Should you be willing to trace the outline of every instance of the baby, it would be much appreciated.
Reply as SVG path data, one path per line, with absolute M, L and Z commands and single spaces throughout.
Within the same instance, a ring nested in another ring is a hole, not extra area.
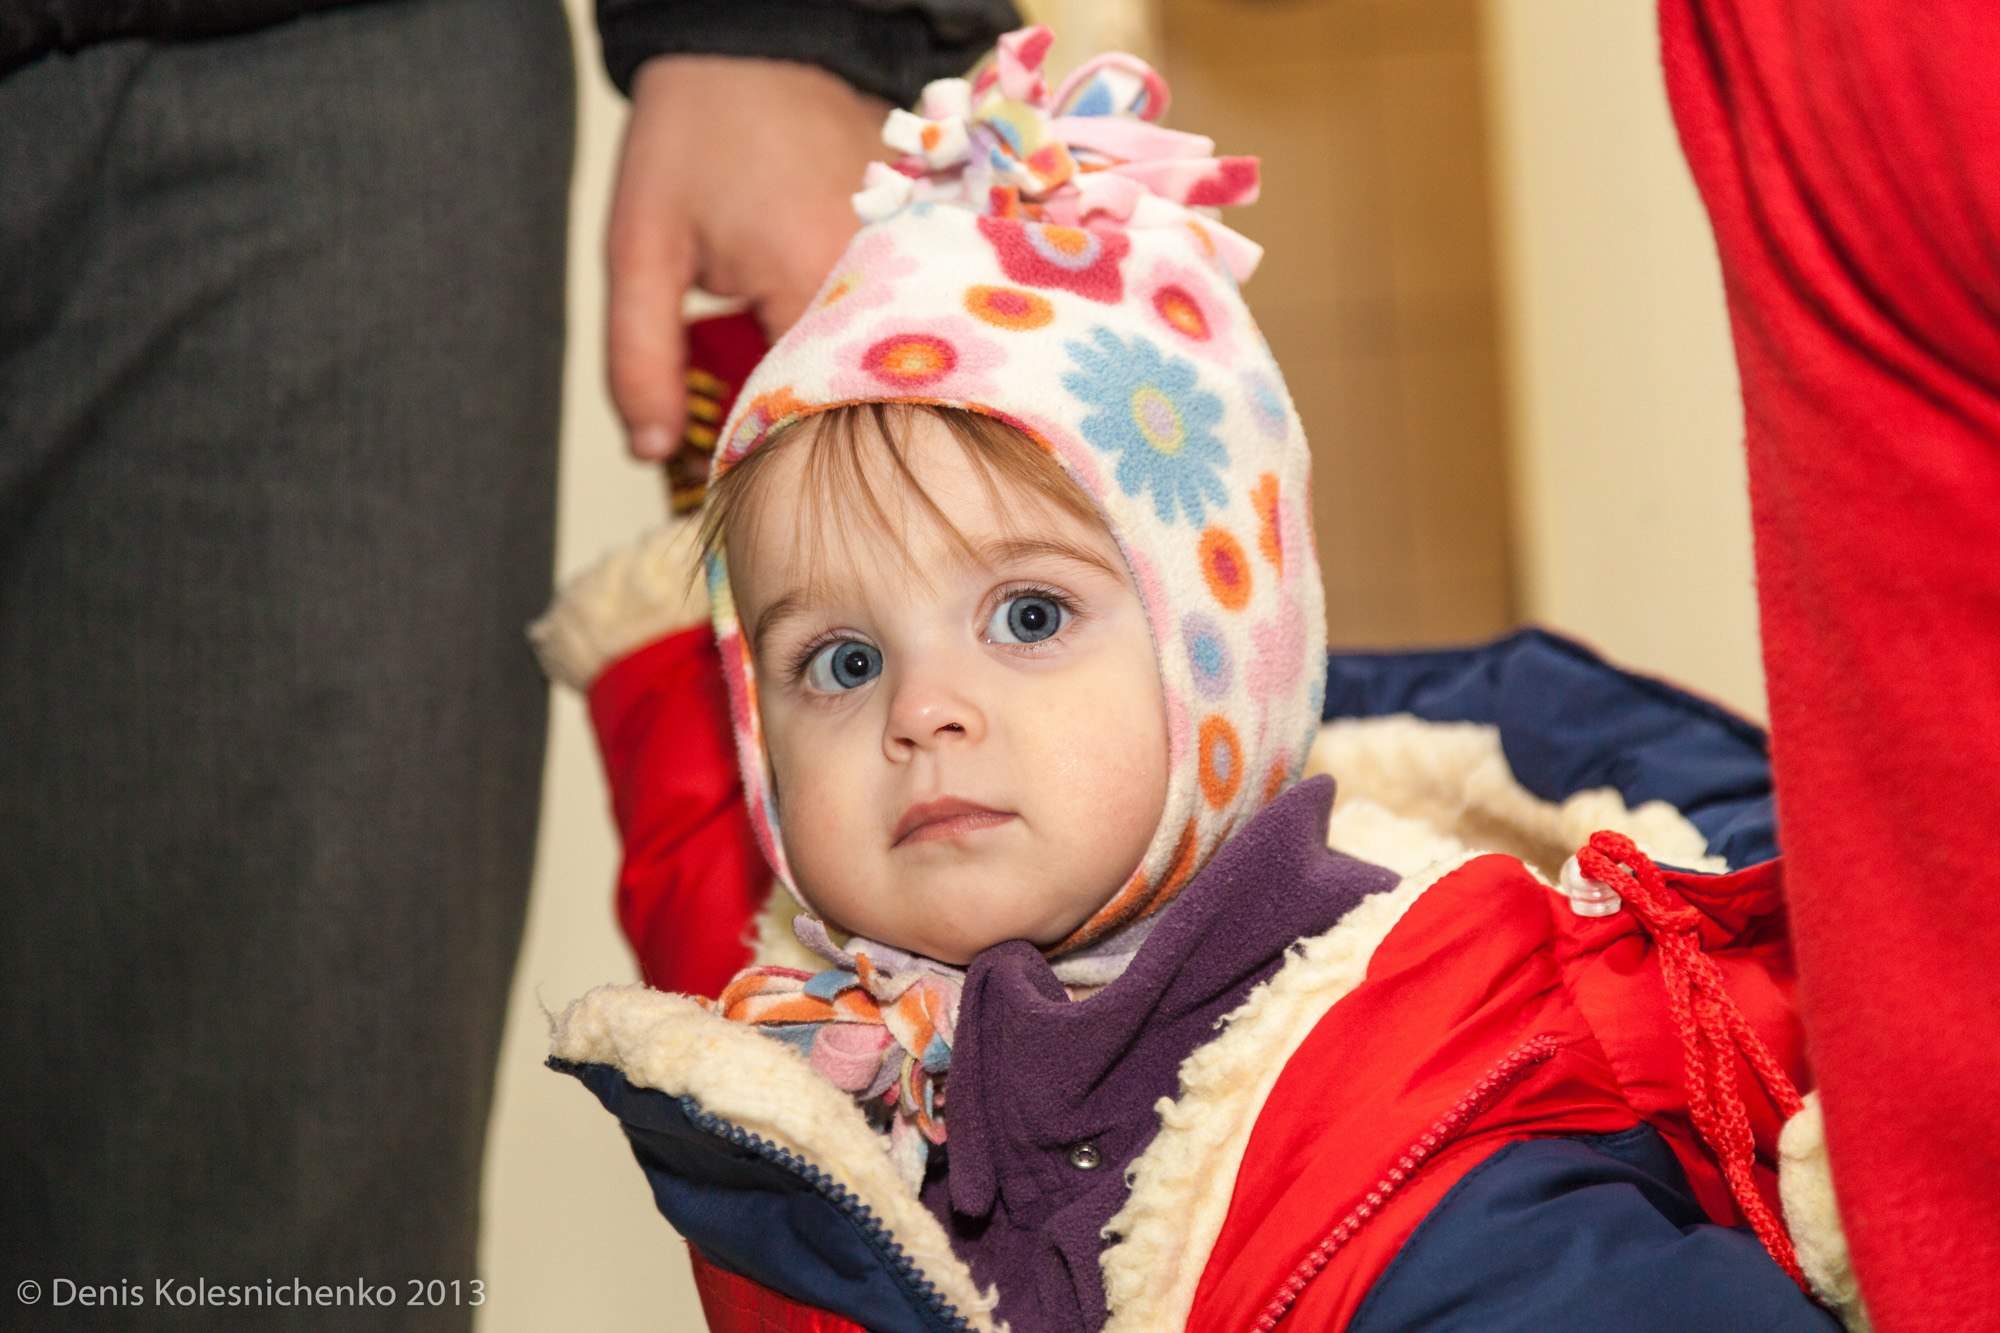
M 1461 856 L 1404 877 L 1326 847 L 1332 783 L 1298 780 L 1320 719 L 1326 645 L 1304 437 L 1280 377 L 1237 291 L 1257 252 L 1204 209 L 1254 195 L 1255 164 L 1212 157 L 1209 141 L 1156 126 L 1166 90 L 1131 57 L 1100 57 L 1052 93 L 1040 75 L 1046 32 L 1013 34 L 975 80 L 939 83 L 884 136 L 905 155 L 856 198 L 867 226 L 808 313 L 756 371 L 724 432 L 706 516 L 710 593 L 752 822 L 816 965 L 752 967 L 711 1006 L 645 991 L 595 992 L 562 1018 L 556 1054 L 622 1117 L 663 1209 L 693 1243 L 714 1327 L 1077 1328 L 1826 1328 L 1768 1200 L 1768 1161 L 1800 1068 L 1768 876 L 1720 890 L 1659 870 L 1623 838 L 1599 834 L 1568 875 L 1577 910 L 1511 856 Z

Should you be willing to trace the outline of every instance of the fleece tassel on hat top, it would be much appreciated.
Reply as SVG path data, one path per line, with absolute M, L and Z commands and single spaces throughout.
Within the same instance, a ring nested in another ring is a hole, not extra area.
M 1041 72 L 1050 34 L 1033 27 L 1010 35 L 975 77 L 932 83 L 915 113 L 893 112 L 884 133 L 900 159 L 873 167 L 856 203 L 864 225 L 806 313 L 750 377 L 722 434 L 718 476 L 784 427 L 834 406 L 873 402 L 940 405 L 991 414 L 1043 445 L 1097 506 L 1124 554 L 1149 619 L 1168 714 L 1169 784 L 1161 821 L 1139 866 L 1097 914 L 1047 952 L 1058 976 L 1073 988 L 1108 984 L 1137 950 L 1154 919 L 1229 835 L 1297 777 L 1318 724 L 1324 685 L 1324 604 L 1310 526 L 1309 451 L 1288 391 L 1238 291 L 1261 251 L 1212 217 L 1212 206 L 1250 202 L 1258 185 L 1255 159 L 1214 158 L 1211 140 L 1159 127 L 1168 91 L 1155 71 L 1128 54 L 1098 56 L 1052 92 Z M 962 972 L 858 939 L 839 949 L 811 924 L 801 936 L 834 966 L 827 975 L 755 968 L 732 984 L 722 1009 L 796 1042 L 823 1071 L 887 1112 L 907 1180 L 920 1180 L 925 1144 L 944 1141 L 942 1093 Z M 757 714 L 754 665 L 731 599 L 723 554 L 713 556 L 707 576 L 753 826 L 781 884 L 794 894 Z

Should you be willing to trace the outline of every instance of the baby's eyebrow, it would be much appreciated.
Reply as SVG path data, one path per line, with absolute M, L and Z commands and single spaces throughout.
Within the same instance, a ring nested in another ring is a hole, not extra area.
M 752 657 L 762 657 L 764 642 L 773 630 L 785 621 L 803 615 L 807 607 L 807 598 L 803 589 L 794 589 L 780 597 L 763 610 L 757 619 L 752 632 Z
M 1053 557 L 1092 567 L 1116 579 L 1123 579 L 1125 571 L 1098 552 L 1078 543 L 1059 538 L 1039 537 L 1005 537 L 989 539 L 978 544 L 975 553 L 980 562 L 990 567 L 1040 557 Z

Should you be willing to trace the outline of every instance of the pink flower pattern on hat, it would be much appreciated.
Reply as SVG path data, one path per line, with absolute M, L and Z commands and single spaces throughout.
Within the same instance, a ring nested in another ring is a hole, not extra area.
M 994 391 L 990 374 L 1003 366 L 1008 356 L 996 341 L 983 335 L 973 321 L 955 313 L 915 320 L 892 313 L 872 322 L 859 335 L 842 344 L 835 354 L 837 369 L 829 384 L 832 390 L 850 400 L 890 399 L 973 402 Z
M 1122 232 L 1099 228 L 1037 223 L 1010 218 L 980 217 L 977 224 L 981 234 L 990 242 L 1006 275 L 1013 281 L 1032 286 L 1061 288 L 1100 302 L 1116 303 L 1125 291 L 1120 264 L 1129 250 L 1129 240 Z
M 917 260 L 898 251 L 893 235 L 883 232 L 873 232 L 857 240 L 832 271 L 795 327 L 812 337 L 829 336 L 841 332 L 859 315 L 885 306 L 893 299 L 897 281 L 917 271 Z
M 1154 330 L 1166 336 L 1164 341 L 1225 365 L 1236 358 L 1235 318 L 1217 292 L 1212 278 L 1195 265 L 1168 259 L 1155 264 L 1135 286 L 1135 299 L 1150 317 Z

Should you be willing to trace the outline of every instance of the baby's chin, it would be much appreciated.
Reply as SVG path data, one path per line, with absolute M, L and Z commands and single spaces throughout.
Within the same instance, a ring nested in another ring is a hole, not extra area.
M 1023 941 L 1039 949 L 1046 949 L 1069 934 L 1070 930 L 1032 931 L 1021 929 L 1005 929 L 988 932 L 955 933 L 950 939 L 927 938 L 910 944 L 896 946 L 940 962 L 960 967 L 968 966 L 980 954 L 993 947 L 1015 941 Z
M 956 930 L 942 936 L 929 932 L 900 932 L 891 930 L 850 932 L 935 961 L 957 967 L 966 967 L 980 954 L 993 947 L 1020 939 L 1039 949 L 1045 949 L 1069 934 L 1071 930 L 1034 930 L 1022 927 L 1004 926 L 985 931 L 973 930 Z
M 989 948 L 1018 939 L 1044 951 L 1071 935 L 1102 906 L 1101 900 L 1086 907 L 1055 908 L 1040 914 L 1015 913 L 983 919 L 976 903 L 983 893 L 969 893 L 959 886 L 935 894 L 937 901 L 924 922 L 874 920 L 862 925 L 850 925 L 837 913 L 816 913 L 848 935 L 856 935 L 949 965 L 963 967 Z M 1109 901 L 1116 889 L 1105 893 L 1102 901 Z

